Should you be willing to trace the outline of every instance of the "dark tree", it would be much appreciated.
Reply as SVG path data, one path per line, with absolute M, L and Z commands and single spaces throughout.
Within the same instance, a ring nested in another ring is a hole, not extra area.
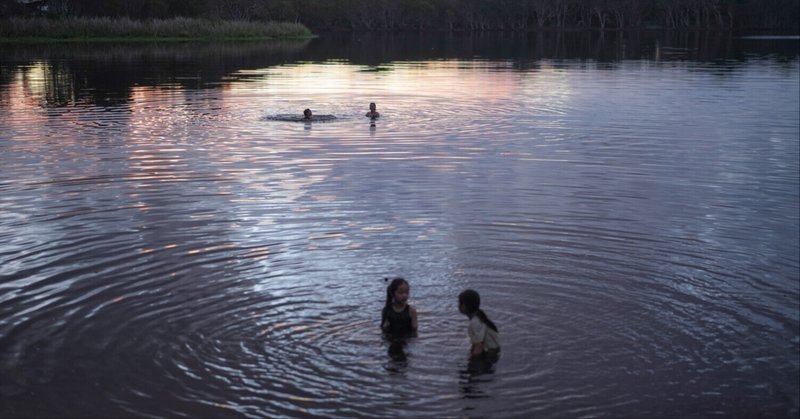
M 56 18 L 72 16 L 94 16 L 127 17 L 139 19 L 175 17 L 204 17 L 216 19 L 271 20 L 297 22 L 318 30 L 336 29 L 355 30 L 433 30 L 458 31 L 511 30 L 515 31 L 551 28 L 589 28 L 598 29 L 656 27 L 671 29 L 784 29 L 797 30 L 800 16 L 800 0 L 371 0 L 366 2 L 362 0 L 0 0 L 0 17 L 46 15 Z

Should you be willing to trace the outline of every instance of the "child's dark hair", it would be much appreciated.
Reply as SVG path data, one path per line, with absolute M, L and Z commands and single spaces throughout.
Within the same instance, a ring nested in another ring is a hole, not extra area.
M 480 297 L 478 293 L 471 289 L 467 289 L 459 294 L 458 300 L 460 305 L 464 305 L 464 308 L 467 315 L 471 317 L 474 315 L 478 317 L 482 322 L 496 332 L 499 332 L 497 327 L 480 308 Z
M 408 285 L 408 282 L 402 277 L 395 277 L 387 287 L 386 294 L 386 300 L 385 305 L 382 311 L 381 325 L 383 325 L 387 318 L 388 312 L 391 308 L 394 296 L 395 293 L 400 286 L 404 284 Z M 385 282 L 389 280 L 389 278 L 384 278 Z

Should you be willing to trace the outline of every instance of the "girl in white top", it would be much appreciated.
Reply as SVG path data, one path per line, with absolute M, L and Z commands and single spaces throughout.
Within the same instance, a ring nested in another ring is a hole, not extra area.
M 500 340 L 497 326 L 492 322 L 480 308 L 480 296 L 476 291 L 468 289 L 459 294 L 459 311 L 469 317 L 468 335 L 472 344 L 470 352 L 471 357 L 477 357 L 485 355 L 496 355 L 500 350 Z

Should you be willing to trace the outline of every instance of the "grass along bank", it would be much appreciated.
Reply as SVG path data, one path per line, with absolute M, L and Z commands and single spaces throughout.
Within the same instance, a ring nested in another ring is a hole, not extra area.
M 121 41 L 152 40 L 206 40 L 261 39 L 290 38 L 306 38 L 314 36 L 303 24 L 284 22 L 261 22 L 237 20 L 213 20 L 190 18 L 135 20 L 127 18 L 102 18 L 73 18 L 59 19 L 37 18 L 13 18 L 0 20 L 0 41 L 77 41 L 106 40 Z

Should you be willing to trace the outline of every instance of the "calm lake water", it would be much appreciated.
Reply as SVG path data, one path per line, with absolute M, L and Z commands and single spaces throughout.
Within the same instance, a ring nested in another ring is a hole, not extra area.
M 721 34 L 544 33 L 512 36 L 339 35 L 298 42 L 207 44 L 0 46 L 0 416 L 278 416 L 797 417 L 800 404 L 800 252 L 799 237 L 800 41 L 796 38 L 744 38 Z M 377 328 L 388 276 L 406 276 L 420 321 L 420 336 L 405 343 L 405 359 L 392 358 Z M 457 311 L 456 295 L 467 287 L 480 291 L 484 310 L 500 327 L 503 347 L 499 363 L 479 374 L 467 368 L 467 319 Z M 301 113 L 305 107 L 338 120 L 314 123 L 273 121 L 270 116 Z M 373 124 L 363 116 L 372 100 L 383 115 Z

